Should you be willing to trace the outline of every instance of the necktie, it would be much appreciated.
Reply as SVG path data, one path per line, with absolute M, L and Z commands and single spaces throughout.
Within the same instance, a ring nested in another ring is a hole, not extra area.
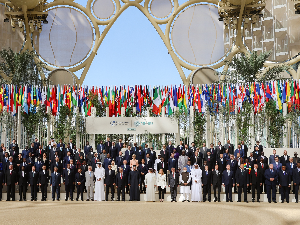
M 255 172 L 256 178 L 257 176 L 257 172 Z
M 91 177 L 91 172 L 89 172 L 89 176 Z
M 175 174 L 173 172 L 173 177 L 175 180 Z
M 24 171 L 22 171 L 22 177 L 24 177 Z
M 206 175 L 208 175 L 208 172 L 206 170 Z
M 33 178 L 35 173 L 36 172 L 33 172 Z
M 121 181 L 122 179 L 122 172 L 121 174 Z
M 10 174 L 11 176 L 12 172 L 10 169 Z
M 264 166 L 262 162 L 262 164 L 262 169 Z

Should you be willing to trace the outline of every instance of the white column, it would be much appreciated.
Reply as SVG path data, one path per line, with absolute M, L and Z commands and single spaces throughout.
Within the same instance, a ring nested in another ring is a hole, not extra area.
M 6 123 L 4 123 L 6 122 L 2 123 L 2 128 L 1 137 L 1 141 L 4 145 L 6 148 L 7 144 L 6 138 L 7 132 L 6 127 Z M 3 113 L 7 111 L 7 106 L 4 106 L 3 109 Z M 5 117 L 4 120 L 6 119 Z
M 95 149 L 95 134 L 89 134 L 89 143 L 91 147 L 92 145 L 92 147 L 95 152 L 96 147 Z M 93 107 L 91 109 L 91 117 L 96 117 L 96 109 L 97 108 Z
M 50 133 L 51 119 L 51 111 L 50 107 L 47 106 L 47 113 L 49 116 L 49 118 L 47 122 L 47 142 L 46 144 L 47 146 L 50 140 Z
M 178 132 L 177 132 L 175 140 L 176 140 L 176 145 L 179 145 L 180 141 L 180 127 L 178 123 Z M 174 113 L 180 109 L 177 107 L 174 108 Z
M 165 135 L 163 132 L 162 137 L 162 144 L 165 144 L 166 143 L 165 139 Z M 165 117 L 165 107 L 162 107 L 162 112 L 161 117 Z
M 75 122 L 77 122 L 76 125 L 76 148 L 80 148 L 80 136 L 79 132 L 78 121 Z M 80 108 L 76 107 L 76 115 L 80 114 L 79 113 L 79 109 Z
M 237 123 L 235 120 L 235 144 L 234 142 L 235 148 L 237 148 L 239 140 L 238 139 L 238 134 L 239 128 Z M 235 106 L 235 114 L 236 116 L 238 112 L 238 108 L 236 104 Z
M 283 147 L 285 148 L 289 146 L 288 142 L 289 138 L 288 140 L 288 134 L 287 130 L 288 122 L 287 124 L 286 122 L 285 127 L 283 131 Z M 283 117 L 286 117 L 287 113 L 287 104 L 285 103 L 283 103 Z
M 253 124 L 253 126 L 250 127 L 250 143 L 251 141 L 250 145 L 253 146 L 255 145 L 255 138 L 254 134 L 255 136 L 254 132 L 254 112 L 255 111 L 251 110 L 251 124 Z
M 210 124 L 211 126 L 210 119 L 210 114 L 208 113 L 206 113 L 206 134 L 205 132 L 206 136 L 206 144 L 208 147 L 211 142 L 210 137 Z
M 21 106 L 18 106 L 17 122 L 17 144 L 18 144 L 20 148 L 22 148 L 21 143 Z
M 190 146 L 193 141 L 194 143 L 194 135 L 195 137 L 194 128 L 194 106 L 190 106 L 190 110 L 189 125 L 190 125 L 189 132 L 190 135 L 188 136 L 190 137 L 189 140 L 190 144 L 189 142 Z

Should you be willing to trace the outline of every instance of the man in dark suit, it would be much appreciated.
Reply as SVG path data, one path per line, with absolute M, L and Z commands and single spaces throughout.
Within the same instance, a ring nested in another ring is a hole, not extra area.
M 168 161 L 168 169 L 171 173 L 171 168 L 175 168 L 175 171 L 178 171 L 178 160 L 174 158 L 174 153 L 171 153 L 170 157 Z
M 269 164 L 273 164 L 275 162 L 275 158 L 280 156 L 276 154 L 276 149 L 273 149 L 273 153 L 274 154 L 270 155 L 269 160 Z
M 76 173 L 75 178 L 75 182 L 77 189 L 77 196 L 76 201 L 78 201 L 80 194 L 81 196 L 81 201 L 84 201 L 83 197 L 83 193 L 85 185 L 85 179 L 84 172 L 83 174 L 81 168 L 79 168 L 78 171 L 78 173 Z
M 259 147 L 257 146 L 256 146 L 253 152 L 253 156 L 255 160 L 255 163 L 257 163 L 257 159 L 260 158 L 261 154 L 261 151 L 259 151 Z
M 114 148 L 115 147 L 115 143 L 113 143 L 111 142 L 109 137 L 107 137 L 107 140 L 104 145 L 105 145 L 106 152 L 110 152 L 109 151 L 114 144 Z
M 10 152 L 14 149 L 17 155 L 18 155 L 19 151 L 19 149 L 18 144 L 17 144 L 15 139 L 13 139 L 11 144 L 9 146 L 9 150 Z
M 106 150 L 106 146 L 104 145 L 102 139 L 99 144 L 97 146 L 97 152 L 98 154 L 102 154 L 103 150 L 105 150 L 107 151 L 105 152 L 109 152 L 109 148 Z
M 134 143 L 134 146 L 131 149 L 133 152 L 134 155 L 139 150 L 139 147 L 137 146 L 137 143 Z M 129 146 L 128 147 L 129 147 Z M 129 149 L 129 148 L 128 148 Z M 132 154 L 131 155 L 132 155 Z
M 257 202 L 260 202 L 260 188 L 262 185 L 262 171 L 258 169 L 258 165 L 256 164 L 254 164 L 254 168 L 251 170 L 250 175 L 250 184 L 252 188 L 252 202 L 256 201 L 255 200 L 255 189 L 257 193 Z
M 150 154 L 148 153 L 147 152 L 145 160 L 145 164 L 147 167 L 148 168 L 153 168 L 154 166 L 152 159 L 150 158 Z
M 115 177 L 115 171 L 111 169 L 111 165 L 108 165 L 108 170 L 105 170 L 105 177 L 104 184 L 106 188 L 106 201 L 108 201 L 109 188 L 110 190 L 111 188 L 111 201 L 114 201 L 114 193 Z
M 22 200 L 26 201 L 26 194 L 27 190 L 28 176 L 27 171 L 26 171 L 24 166 L 22 166 L 21 169 L 21 171 L 19 171 L 18 176 L 19 192 L 20 200 L 18 201 L 22 201 Z
M 167 164 L 169 157 L 169 151 L 167 150 L 165 145 L 163 145 L 163 148 L 160 152 L 161 157 L 165 159 L 164 160 Z
M 175 168 L 171 168 L 171 173 L 169 174 L 168 181 L 170 189 L 171 195 L 171 200 L 172 198 L 171 202 L 175 201 L 176 202 L 178 201 L 176 200 L 177 194 L 177 188 L 179 185 L 179 174 L 177 173 L 175 173 Z
M 244 202 L 248 203 L 247 198 L 247 188 L 249 185 L 249 178 L 248 174 L 244 168 L 244 166 L 242 163 L 239 168 L 237 170 L 235 176 L 236 184 L 238 188 L 238 202 L 241 202 L 241 195 L 243 191 L 244 193 Z
M 204 162 L 205 160 L 208 166 L 209 171 L 213 171 L 212 170 L 214 167 L 216 161 L 215 160 L 212 156 L 210 151 L 207 151 L 207 154 L 204 160 Z
M 39 174 L 36 170 L 35 166 L 32 166 L 32 170 L 29 173 L 29 183 L 28 181 L 30 188 L 31 186 L 31 201 L 37 201 L 37 194 L 38 184 Z
M 57 149 L 64 151 L 65 147 L 65 145 L 62 141 L 62 139 L 60 139 L 58 144 L 57 145 Z M 68 147 L 70 147 L 69 145 Z
M 159 158 L 161 159 L 161 163 L 160 161 L 157 165 L 157 170 L 160 171 L 158 170 L 163 169 L 165 175 L 166 173 L 167 175 L 168 167 L 166 162 L 165 164 L 164 157 Z
M 273 164 L 270 164 L 268 169 L 265 170 L 265 174 L 264 175 L 266 180 L 265 181 L 267 188 L 267 194 L 268 202 L 271 203 L 271 189 L 272 191 L 272 200 L 274 203 L 278 203 L 276 201 L 276 187 L 278 176 L 278 175 L 277 171 L 273 169 Z
M 184 148 L 183 142 L 181 140 L 180 143 L 177 147 L 177 151 L 179 154 L 180 156 L 182 152 L 182 151 Z
M 265 170 L 268 169 L 268 164 L 264 163 L 264 159 L 262 158 L 260 158 L 260 161 L 258 165 L 258 168 L 261 172 L 262 179 L 261 180 L 262 185 L 260 187 L 260 193 L 264 192 L 263 191 L 263 189 L 266 194 L 265 176 L 264 178 L 264 176 Z
M 128 166 L 130 163 L 130 161 L 132 158 L 133 153 L 134 155 L 134 151 L 132 150 L 130 145 L 128 145 L 128 148 L 125 152 L 125 154 L 124 158 L 127 162 Z
M 248 152 L 248 148 L 246 144 L 245 145 L 244 141 L 241 141 L 241 148 L 244 152 L 244 159 L 246 159 L 248 155 L 247 156 Z
M 125 160 L 124 159 L 123 164 L 120 168 L 124 169 L 123 170 L 123 172 L 126 176 L 127 178 L 127 180 L 130 172 L 130 167 L 131 166 L 127 165 L 127 161 Z M 129 191 L 129 186 L 127 186 L 126 188 L 126 192 L 128 195 Z
M 169 154 L 168 158 L 169 158 L 171 153 L 173 153 L 174 146 L 173 146 L 171 141 L 168 142 L 170 143 L 166 146 L 166 150 L 167 150 Z
M 263 146 L 261 144 L 260 146 L 260 141 L 256 141 L 256 145 L 255 143 L 254 148 L 255 151 L 256 147 L 258 147 L 258 150 L 260 154 L 263 150 Z
M 191 165 L 197 164 L 198 165 L 201 167 L 202 167 L 202 164 L 203 156 L 201 152 L 196 151 L 194 156 L 191 158 L 190 157 L 191 163 Z M 183 149 L 182 154 L 183 155 L 185 155 L 185 151 Z
M 120 193 L 122 190 L 122 201 L 125 201 L 125 189 L 127 186 L 127 177 L 125 173 L 123 173 L 123 169 L 121 168 L 120 167 L 119 172 L 116 176 L 116 180 L 117 196 L 117 201 L 120 201 Z
M 136 154 L 136 160 L 137 158 L 139 165 L 142 161 L 142 159 L 145 159 L 144 151 L 140 148 L 142 147 L 139 147 L 139 150 L 133 154 Z
M 39 186 L 41 187 L 42 197 L 42 201 L 46 201 L 47 197 L 47 187 L 49 179 L 49 174 L 47 170 L 46 169 L 46 165 L 43 165 L 42 170 L 41 172 L 40 170 L 39 177 Z
M 151 159 L 153 166 L 156 159 L 156 153 L 153 149 L 153 146 L 152 148 L 151 146 L 150 151 L 148 151 L 149 156 L 150 154 L 150 159 Z
M 209 166 L 205 166 L 205 170 L 202 173 L 202 179 L 203 195 L 203 202 L 207 201 L 206 200 L 206 196 L 208 193 L 208 201 L 211 202 L 211 191 L 212 179 L 211 172 L 208 167 Z
M 268 159 L 265 155 L 264 157 L 264 152 L 261 152 L 260 160 L 261 158 L 265 161 L 263 162 L 268 165 Z
M 112 160 L 116 160 L 117 156 L 117 149 L 114 142 L 113 142 L 109 148 L 109 151 L 108 151 L 111 156 Z
M 215 168 L 212 172 L 212 180 L 214 192 L 214 202 L 218 201 L 218 202 L 222 201 L 220 199 L 221 186 L 222 182 L 222 173 L 219 169 L 218 163 L 216 166 L 215 164 Z M 218 198 L 216 195 L 216 189 L 218 189 Z
M 283 204 L 284 202 L 284 198 L 288 204 L 289 202 L 289 189 L 291 186 L 291 178 L 290 174 L 286 171 L 286 166 L 282 166 L 282 170 L 280 171 L 278 171 L 278 182 L 279 186 L 281 189 L 281 200 Z
M 275 157 L 275 162 L 273 164 L 273 168 L 278 171 L 280 171 L 282 167 L 282 165 L 279 161 L 279 157 Z
M 206 154 L 207 156 L 209 151 L 211 153 L 210 156 L 212 160 L 213 163 L 214 161 L 213 166 L 215 166 L 214 165 L 216 161 L 217 156 L 217 152 L 214 147 L 214 145 L 213 143 L 210 144 L 210 148 L 207 149 Z M 213 170 L 214 167 L 212 167 Z
M 61 175 L 62 174 L 58 173 L 58 168 L 56 167 L 54 167 L 54 171 L 51 175 L 50 182 L 50 186 L 52 186 L 52 199 L 54 202 L 55 198 L 55 191 L 56 193 L 58 202 L 60 199 L 60 193 L 61 179 Z
M 38 157 L 42 158 L 44 153 L 45 153 L 45 150 L 41 148 L 43 147 L 40 145 L 39 145 L 37 150 L 36 151 L 35 155 L 37 159 L 37 157 Z
M 79 147 L 76 153 L 75 152 L 75 157 L 74 158 L 76 163 L 79 161 L 81 156 L 85 157 L 84 156 L 84 155 L 83 151 L 82 153 L 80 148 Z
M 122 149 L 124 145 L 124 143 L 122 143 L 122 139 L 121 140 L 120 138 L 118 143 L 116 143 L 117 153 L 118 155 L 119 153 Z
M 47 159 L 50 160 L 52 159 L 52 155 L 53 153 L 51 143 L 51 141 L 49 141 L 49 142 L 45 149 L 47 155 Z
M 92 146 L 90 146 L 88 141 L 87 141 L 85 146 L 84 147 L 84 152 L 86 156 L 90 151 L 90 148 L 91 150 Z
M 228 143 L 224 145 L 224 148 L 229 150 L 229 154 L 234 154 L 234 145 L 230 143 L 230 141 L 228 138 L 227 142 Z
M 71 161 L 65 160 L 64 162 L 65 166 L 63 166 L 58 157 L 56 157 L 54 162 L 51 163 L 51 169 L 52 173 L 54 171 L 54 167 L 57 167 L 58 169 L 59 174 L 61 171 L 62 173 L 63 168 L 66 168 L 66 165 L 71 163 L 69 162 Z M 68 157 L 67 155 L 66 157 Z
M 226 163 L 230 165 L 230 169 L 233 173 L 233 177 L 235 178 L 235 174 L 238 166 L 238 162 L 234 159 L 234 155 L 232 154 L 230 154 L 230 160 L 226 161 L 228 162 Z M 235 184 L 234 187 L 234 192 L 237 193 Z
M 280 163 L 283 165 L 285 165 L 289 163 L 289 158 L 291 157 L 287 155 L 287 150 L 284 150 L 283 156 L 280 157 Z
M 5 179 L 4 172 L 0 170 L 0 201 L 2 201 L 2 192 L 3 186 L 5 182 Z
M 234 174 L 230 169 L 230 164 L 227 164 L 226 166 L 226 170 L 223 171 L 222 182 L 223 186 L 225 187 L 226 201 L 227 202 L 232 202 L 232 186 L 235 186 L 235 179 Z
M 195 144 L 196 143 L 192 142 L 187 155 L 188 155 L 189 158 L 192 158 L 195 154 L 196 149 Z
M 118 168 L 122 165 L 123 165 L 124 156 L 123 158 L 122 153 L 120 150 L 118 157 L 117 155 L 116 160 L 116 164 Z
M 139 184 L 140 189 L 140 193 L 144 193 L 142 192 L 146 193 L 145 180 L 145 175 L 147 174 L 148 170 L 148 169 L 145 164 L 145 160 L 143 159 L 142 158 L 142 162 L 143 163 L 139 164 L 138 168 L 137 168 L 140 174 L 140 186 Z
M 33 160 L 34 160 L 36 156 L 35 153 L 36 155 L 36 150 L 34 146 L 34 142 L 32 142 L 30 147 L 29 150 L 29 151 L 32 155 Z
M 300 162 L 297 162 L 297 167 L 294 168 L 293 175 L 294 192 L 295 194 L 296 203 L 298 203 L 298 194 L 300 182 Z
M 234 157 L 236 158 L 238 153 L 239 153 L 241 158 L 244 158 L 244 151 L 241 147 L 240 143 L 238 146 L 238 147 L 234 152 Z
M 17 175 L 15 171 L 13 169 L 13 165 L 9 165 L 7 172 L 6 170 L 5 182 L 5 186 L 7 186 L 7 201 L 11 201 L 10 200 L 11 197 L 12 201 L 15 201 L 15 185 L 17 185 Z
M 65 201 L 68 201 L 70 195 L 70 198 L 72 202 L 73 200 L 73 188 L 75 183 L 74 178 L 75 180 L 75 175 L 73 171 L 70 168 L 70 164 L 67 164 L 67 168 L 63 170 L 63 182 L 65 186 L 66 196 Z
M 293 158 L 291 157 L 290 156 L 289 161 L 286 165 L 286 170 L 289 174 L 291 178 L 291 184 L 293 184 L 293 193 L 295 193 L 295 187 L 293 183 L 293 174 L 294 170 L 297 166 L 298 165 L 293 162 Z M 291 189 L 290 187 L 289 189 Z
M 224 170 L 226 170 L 227 161 L 223 158 L 223 154 L 221 153 L 219 157 L 220 158 L 216 160 L 216 162 L 221 173 L 223 173 Z
M 27 145 L 23 151 L 22 149 L 22 158 L 27 158 L 29 155 L 29 149 Z
M 12 150 L 10 150 L 10 156 L 13 157 L 13 158 L 15 161 L 18 157 L 19 152 L 17 151 L 16 150 L 14 145 L 12 148 Z
M 215 147 L 216 153 L 219 158 L 219 155 L 224 153 L 224 147 L 222 145 L 220 141 L 219 141 L 217 145 Z

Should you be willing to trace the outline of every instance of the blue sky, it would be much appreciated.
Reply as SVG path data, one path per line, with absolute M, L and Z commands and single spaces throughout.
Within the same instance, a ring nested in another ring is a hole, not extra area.
M 176 68 L 162 40 L 146 17 L 135 7 L 129 7 L 119 18 L 112 27 L 102 43 L 84 81 L 84 85 L 92 86 L 116 85 L 133 85 L 137 84 L 160 85 L 182 84 L 182 81 Z M 87 0 L 74 0 L 78 3 L 86 6 Z M 75 73 L 80 77 L 82 71 Z M 180 0 L 181 3 L 186 1 Z

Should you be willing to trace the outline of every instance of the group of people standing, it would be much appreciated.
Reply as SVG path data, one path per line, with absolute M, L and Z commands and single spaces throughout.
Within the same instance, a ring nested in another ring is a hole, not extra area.
M 289 195 L 291 190 L 295 195 L 297 203 L 300 180 L 300 161 L 295 153 L 294 157 L 288 157 L 286 150 L 280 158 L 276 153 L 275 149 L 269 158 L 264 155 L 263 148 L 258 141 L 251 152 L 248 148 L 243 141 L 235 149 L 229 139 L 224 146 L 219 141 L 216 147 L 212 143 L 208 148 L 204 142 L 202 147 L 196 147 L 194 143 L 189 146 L 181 141 L 177 147 L 170 142 L 158 152 L 147 146 L 143 148 L 134 142 L 133 146 L 124 144 L 120 138 L 117 142 L 111 142 L 108 137 L 106 142 L 101 141 L 94 150 L 87 141 L 82 152 L 71 140 L 66 144 L 60 140 L 57 144 L 53 138 L 46 146 L 41 146 L 37 139 L 30 146 L 20 151 L 18 145 L 14 139 L 7 150 L 1 143 L 0 157 L 0 201 L 2 197 L 2 189 L 5 184 L 7 188 L 7 200 L 15 200 L 15 186 L 19 186 L 20 200 L 26 200 L 27 187 L 31 188 L 31 201 L 37 201 L 37 192 L 41 192 L 42 196 L 41 201 L 47 201 L 47 186 L 51 185 L 52 201 L 60 200 L 60 189 L 64 185 L 66 194 L 65 201 L 84 200 L 83 193 L 87 193 L 86 201 L 108 201 L 110 195 L 110 200 L 125 201 L 125 197 L 128 193 L 130 201 L 140 201 L 140 193 L 145 193 L 146 201 L 156 201 L 156 191 L 158 191 L 159 202 L 164 202 L 166 190 L 170 190 L 172 203 L 177 201 L 177 192 L 179 188 L 183 201 L 203 202 L 212 200 L 211 193 L 213 188 L 214 196 L 213 201 L 221 202 L 220 194 L 223 186 L 225 187 L 226 201 L 232 203 L 232 191 L 236 192 L 238 196 L 238 202 L 241 202 L 242 193 L 244 193 L 244 202 L 247 202 L 247 193 L 252 193 L 252 201 L 260 202 L 260 195 L 263 191 L 267 193 L 268 201 L 276 202 L 277 185 L 283 201 L 289 202 Z M 77 190 L 77 195 L 73 198 L 74 191 Z M 118 193 L 115 199 L 115 189 Z

